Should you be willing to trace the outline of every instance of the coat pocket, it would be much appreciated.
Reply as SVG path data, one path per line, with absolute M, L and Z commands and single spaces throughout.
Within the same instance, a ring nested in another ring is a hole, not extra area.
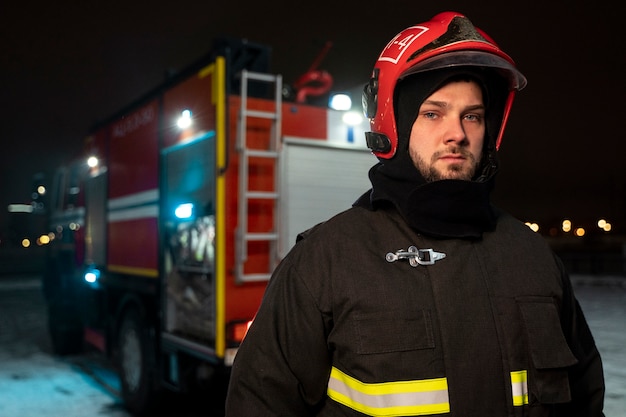
M 551 404 L 569 402 L 571 398 L 567 368 L 577 363 L 577 360 L 571 351 L 562 330 L 558 311 L 554 301 L 551 297 L 523 297 L 517 299 L 526 332 L 530 358 L 532 365 L 529 371 L 529 400 L 531 404 L 535 401 L 542 404 Z
M 398 352 L 422 349 L 433 349 L 435 345 L 430 310 L 417 310 L 414 315 L 406 317 L 396 314 L 391 314 L 387 317 L 383 314 L 375 316 L 359 316 L 354 321 L 358 344 L 357 349 L 357 354 L 372 354 Z

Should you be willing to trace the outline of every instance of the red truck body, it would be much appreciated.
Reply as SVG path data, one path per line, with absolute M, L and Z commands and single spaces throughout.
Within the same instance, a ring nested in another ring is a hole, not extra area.
M 93 129 L 79 158 L 58 170 L 52 191 L 50 227 L 55 237 L 50 245 L 44 283 L 49 309 L 50 331 L 57 354 L 78 352 L 88 342 L 119 363 L 123 398 L 128 409 L 141 414 L 155 405 L 162 387 L 185 392 L 199 380 L 227 374 L 239 345 L 258 308 L 271 273 L 295 241 L 296 234 L 342 210 L 368 189 L 367 171 L 376 161 L 359 140 L 365 125 L 349 126 L 341 123 L 342 111 L 282 100 L 282 77 L 234 67 L 228 54 L 215 54 L 159 87 Z M 98 159 L 89 166 L 85 163 L 88 156 Z M 192 124 L 177 126 L 179 118 Z

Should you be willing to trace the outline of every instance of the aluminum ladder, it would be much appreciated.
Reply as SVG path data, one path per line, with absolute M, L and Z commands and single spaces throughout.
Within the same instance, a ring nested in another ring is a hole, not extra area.
M 236 235 L 235 272 L 236 283 L 268 281 L 273 270 L 277 264 L 279 247 L 279 199 L 280 195 L 279 160 L 279 150 L 281 133 L 282 109 L 282 76 L 248 71 L 244 69 L 240 74 L 241 86 L 240 105 L 238 117 L 237 151 L 239 155 L 238 219 Z M 268 199 L 273 201 L 273 230 L 262 233 L 249 231 L 248 217 L 250 200 Z M 249 171 L 250 163 L 250 158 L 266 158 L 273 161 L 274 177 L 273 191 L 249 190 L 250 175 Z M 244 268 L 248 255 L 248 244 L 252 241 L 265 241 L 269 242 L 270 251 L 269 256 L 269 271 L 260 273 L 245 273 Z M 248 88 L 251 81 L 257 83 L 266 83 L 274 86 L 273 98 L 274 102 L 274 111 L 261 111 L 248 108 Z M 270 136 L 267 149 L 260 149 L 250 146 L 247 136 L 248 118 L 271 119 Z

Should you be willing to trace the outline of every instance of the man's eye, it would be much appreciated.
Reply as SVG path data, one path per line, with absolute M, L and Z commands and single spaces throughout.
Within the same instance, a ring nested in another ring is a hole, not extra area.
M 465 119 L 471 121 L 478 121 L 482 120 L 482 117 L 480 115 L 474 114 L 469 114 L 465 116 Z
M 432 112 L 424 112 L 423 115 L 424 118 L 432 119 L 436 117 L 436 113 Z

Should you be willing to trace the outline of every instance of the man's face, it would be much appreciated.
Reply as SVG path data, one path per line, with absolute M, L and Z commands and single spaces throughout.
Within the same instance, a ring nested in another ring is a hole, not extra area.
M 485 110 L 481 88 L 475 81 L 451 81 L 436 91 L 423 102 L 412 128 L 409 141 L 409 153 L 416 167 L 427 181 L 451 179 L 471 180 L 475 173 L 480 162 L 485 134 Z

